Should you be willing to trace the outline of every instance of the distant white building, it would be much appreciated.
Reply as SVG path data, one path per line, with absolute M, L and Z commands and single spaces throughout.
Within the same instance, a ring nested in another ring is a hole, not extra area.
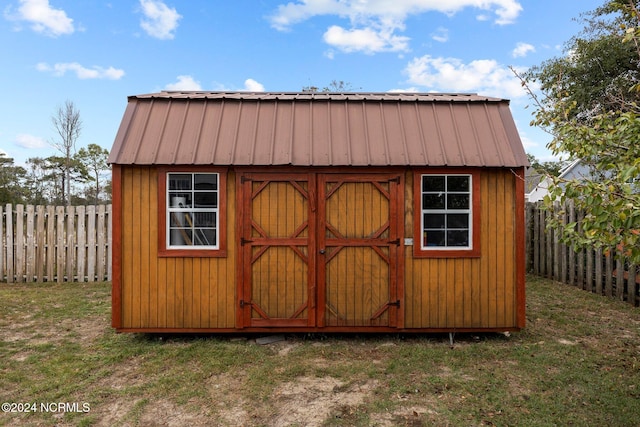
M 550 178 L 541 176 L 534 171 L 529 176 L 532 184 L 531 189 L 527 188 L 527 192 L 525 194 L 525 200 L 528 202 L 535 202 L 543 200 L 545 195 L 549 194 L 549 186 L 551 182 Z M 587 165 L 586 165 L 579 159 L 568 164 L 565 168 L 560 171 L 559 178 L 567 180 L 578 179 L 589 179 L 592 175 Z M 535 185 L 536 175 L 539 180 Z

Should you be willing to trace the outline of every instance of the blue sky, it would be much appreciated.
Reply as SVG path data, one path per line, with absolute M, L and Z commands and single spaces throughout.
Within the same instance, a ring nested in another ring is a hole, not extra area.
M 354 91 L 472 92 L 509 99 L 526 150 L 541 159 L 548 159 L 547 134 L 529 126 L 532 110 L 529 99 L 508 67 L 522 70 L 562 54 L 562 45 L 582 28 L 574 18 L 603 4 L 602 0 L 217 0 L 0 0 L 0 45 L 2 97 L 0 101 L 0 150 L 22 165 L 28 157 L 44 157 L 57 153 L 50 143 L 56 138 L 50 117 L 69 99 L 79 111 L 84 125 L 77 148 L 94 142 L 110 150 L 129 96 L 165 90 L 212 90 L 299 91 L 305 86 L 327 86 L 333 79 L 348 82 Z

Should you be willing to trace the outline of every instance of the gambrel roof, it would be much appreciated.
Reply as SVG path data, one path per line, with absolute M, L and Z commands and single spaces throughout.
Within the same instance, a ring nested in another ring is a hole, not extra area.
M 462 166 L 517 167 L 529 164 L 511 114 L 508 100 L 467 94 L 401 93 L 337 93 L 199 92 L 163 92 L 129 97 L 127 106 L 109 158 L 109 163 L 127 165 L 289 165 L 300 166 Z

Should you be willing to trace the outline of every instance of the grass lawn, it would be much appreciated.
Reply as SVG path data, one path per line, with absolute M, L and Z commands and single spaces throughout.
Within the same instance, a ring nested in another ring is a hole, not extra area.
M 0 401 L 9 403 L 0 414 L 0 425 L 51 426 L 185 426 L 373 426 L 556 426 L 640 426 L 640 309 L 544 279 L 527 277 L 527 328 L 509 336 L 498 334 L 458 334 L 452 349 L 447 335 L 286 335 L 286 340 L 266 345 L 257 345 L 253 336 L 158 336 L 114 333 L 110 326 L 110 284 L 0 284 Z

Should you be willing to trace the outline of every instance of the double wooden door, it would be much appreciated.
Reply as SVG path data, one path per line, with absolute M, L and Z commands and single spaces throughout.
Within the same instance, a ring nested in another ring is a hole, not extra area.
M 241 327 L 397 327 L 401 300 L 397 284 L 401 230 L 398 217 L 402 178 L 401 174 L 265 173 L 248 172 L 239 174 L 241 221 L 241 275 L 238 293 L 240 310 L 239 323 Z

